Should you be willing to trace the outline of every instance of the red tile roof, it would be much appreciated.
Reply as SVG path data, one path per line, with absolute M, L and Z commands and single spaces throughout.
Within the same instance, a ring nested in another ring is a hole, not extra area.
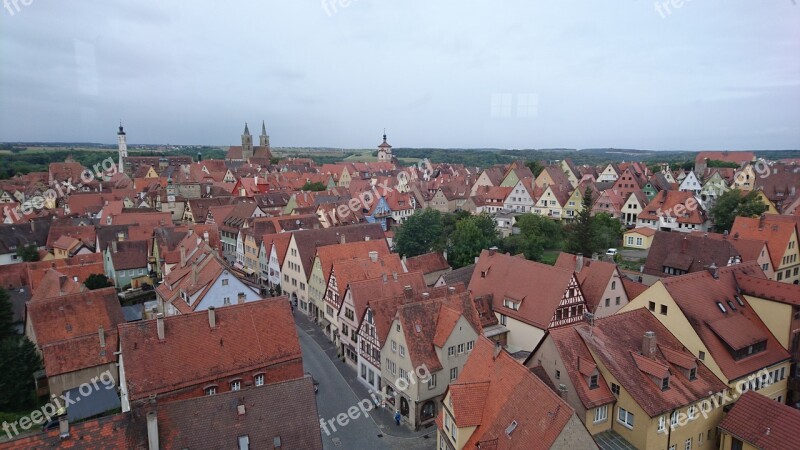
M 143 418 L 137 430 L 131 413 L 121 413 L 108 416 L 76 423 L 69 423 L 70 437 L 61 439 L 59 428 L 57 427 L 48 431 L 35 434 L 2 444 L 3 448 L 9 450 L 27 450 L 53 448 L 66 449 L 106 450 L 131 449 L 146 449 L 148 444 L 145 425 Z
M 99 335 L 99 330 L 92 334 L 47 344 L 41 347 L 44 366 L 47 376 L 51 377 L 92 367 L 113 363 L 117 360 L 115 353 L 118 348 L 118 336 L 116 328 L 109 330 L 104 329 L 105 347 L 101 346 Z
M 678 306 L 725 376 L 731 381 L 790 358 L 789 354 L 773 336 L 769 330 L 743 296 L 739 296 L 745 306 L 741 307 L 735 298 L 738 294 L 735 273 L 739 273 L 755 276 L 763 273 L 756 262 L 748 262 L 718 269 L 717 280 L 707 271 L 703 271 L 659 280 Z M 739 346 L 741 340 L 749 341 L 766 338 L 766 350 L 738 360 L 726 348 L 725 339 Z M 735 322 L 716 323 L 719 319 L 743 316 Z M 722 303 L 727 312 L 722 312 L 717 303 Z M 728 301 L 737 308 L 734 312 Z M 734 330 L 738 325 L 744 328 Z
M 275 437 L 280 437 L 281 449 L 322 450 L 322 444 L 314 389 L 310 376 L 233 392 L 229 392 L 166 403 L 158 406 L 159 444 L 165 449 L 236 448 L 239 436 L 248 436 L 250 449 L 273 449 Z
M 437 252 L 433 252 L 413 257 L 407 258 L 406 265 L 408 271 L 419 271 L 426 275 L 434 272 L 446 270 L 450 269 L 450 265 L 441 253 Z
M 641 283 L 636 282 L 627 278 L 628 277 L 623 277 L 622 280 L 623 286 L 625 290 L 629 300 L 630 302 L 643 292 L 647 290 L 650 287 Z
M 644 267 L 644 273 L 655 276 L 662 277 L 671 276 L 665 273 L 665 267 L 675 268 L 688 272 L 696 272 L 705 269 L 713 263 L 718 267 L 725 267 L 731 262 L 731 258 L 740 257 L 739 252 L 734 246 L 731 240 L 719 240 L 693 234 L 657 231 L 654 236 Z
M 424 365 L 433 373 L 443 368 L 436 351 L 437 339 L 439 343 L 444 343 L 449 336 L 437 336 L 440 321 L 444 321 L 440 328 L 443 334 L 448 327 L 450 332 L 459 318 L 463 316 L 477 334 L 481 333 L 480 321 L 472 301 L 467 292 L 453 293 L 443 290 L 444 296 L 421 301 L 402 304 L 398 306 L 397 317 L 401 324 L 408 350 L 408 355 L 413 367 L 420 367 Z
M 565 270 L 544 264 L 523 259 L 494 251 L 484 250 L 481 254 L 468 288 L 474 297 L 492 295 L 496 311 L 542 329 L 547 329 L 574 275 L 572 271 Z M 518 311 L 503 306 L 503 298 L 511 298 L 521 302 Z
M 371 251 L 378 252 L 379 259 L 391 253 L 385 238 L 379 240 L 359 241 L 350 243 L 321 246 L 317 248 L 317 256 L 320 260 L 322 267 L 325 282 L 327 283 L 333 264 L 340 261 L 368 258 Z
M 773 267 L 776 271 L 781 265 L 782 259 L 787 249 L 790 240 L 797 228 L 793 221 L 780 220 L 779 216 L 765 213 L 763 222 L 758 218 L 736 217 L 730 233 L 735 239 L 740 238 L 760 240 L 766 240 Z
M 684 348 L 680 341 L 646 309 L 642 308 L 596 320 L 593 328 L 586 323 L 574 326 L 587 346 L 597 358 L 597 362 L 602 364 L 650 417 L 655 417 L 689 405 L 707 397 L 708 392 L 719 392 L 726 388 L 725 384 L 720 380 L 701 362 L 697 362 L 696 379 L 690 381 L 683 371 L 671 364 L 663 353 L 663 349 L 667 348 L 675 352 L 684 354 L 684 358 L 693 358 Z M 655 353 L 649 357 L 641 354 L 643 337 L 646 332 L 654 332 L 657 344 Z M 661 390 L 661 379 L 670 373 L 669 389 Z
M 466 427 L 479 426 L 481 422 L 488 393 L 491 383 L 488 381 L 465 384 L 454 383 L 449 386 L 450 399 L 452 400 L 452 409 L 456 414 L 454 418 L 457 427 L 461 428 Z
M 735 279 L 738 286 L 744 294 L 765 299 L 768 299 L 796 306 L 800 306 L 800 285 L 784 283 L 772 280 L 762 277 L 754 276 L 742 273 L 735 273 Z
M 89 335 L 97 336 L 100 325 L 106 330 L 113 330 L 118 324 L 125 323 L 121 307 L 114 288 L 101 289 L 32 302 L 28 303 L 28 320 L 32 323 L 37 343 L 41 346 L 51 343 Z
M 598 372 L 598 388 L 590 389 L 588 380 L 581 374 L 579 359 L 594 364 L 593 358 L 588 348 L 578 333 L 575 325 L 551 330 L 548 333 L 556 347 L 561 360 L 581 402 L 588 409 L 614 402 L 616 399 L 611 392 L 601 372 Z
M 549 449 L 562 432 L 569 421 L 575 417 L 574 410 L 531 372 L 503 350 L 494 358 L 494 344 L 482 335 L 476 342 L 474 348 L 458 378 L 447 390 L 457 390 L 458 404 L 454 400 L 452 413 L 458 425 L 461 415 L 465 415 L 464 423 L 476 423 L 480 404 L 480 421 L 463 448 L 468 448 L 521 449 Z M 510 433 L 506 432 L 514 421 L 516 426 Z M 444 405 L 444 409 L 449 409 L 450 405 Z M 488 382 L 488 388 L 483 388 Z
M 125 368 L 129 389 L 129 396 L 132 401 L 145 398 L 152 394 L 162 394 L 218 378 L 300 359 L 301 351 L 289 304 L 286 297 L 270 299 L 229 306 L 215 310 L 216 328 L 211 330 L 207 311 L 168 317 L 164 318 L 165 339 L 160 341 L 157 334 L 156 319 L 119 326 L 121 352 L 125 359 Z
M 582 264 L 580 270 L 576 272 L 586 303 L 587 307 L 589 311 L 595 311 L 612 279 L 620 281 L 621 277 L 616 264 L 582 257 Z M 562 252 L 561 251 L 554 266 L 569 271 L 576 271 L 576 255 Z
M 740 164 L 751 161 L 755 159 L 755 155 L 753 152 L 743 151 L 702 151 L 704 152 L 699 152 L 695 159 L 695 163 L 701 163 L 705 159 L 729 162 L 734 162 Z
M 767 397 L 749 390 L 738 399 L 724 419 L 718 425 L 719 429 L 759 449 L 768 450 L 793 450 L 797 448 L 797 434 L 800 429 L 800 411 L 775 401 Z

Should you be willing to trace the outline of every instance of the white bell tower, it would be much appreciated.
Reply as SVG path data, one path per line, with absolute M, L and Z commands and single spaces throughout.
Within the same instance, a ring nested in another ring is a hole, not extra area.
M 120 120 L 120 124 L 118 133 L 118 151 L 119 155 L 118 170 L 120 173 L 124 172 L 124 163 L 123 158 L 126 158 L 128 155 L 127 151 L 126 134 L 123 129 L 122 124 Z

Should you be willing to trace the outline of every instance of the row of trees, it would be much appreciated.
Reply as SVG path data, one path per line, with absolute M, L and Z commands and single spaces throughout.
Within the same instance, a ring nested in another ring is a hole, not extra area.
M 541 260 L 546 250 L 563 250 L 588 256 L 617 245 L 621 240 L 623 229 L 620 221 L 604 213 L 591 216 L 591 192 L 587 191 L 584 201 L 584 210 L 574 223 L 568 224 L 530 213 L 521 214 L 516 217 L 515 228 L 519 231 L 504 238 L 499 237 L 493 217 L 487 214 L 472 215 L 463 211 L 452 214 L 444 214 L 432 209 L 418 211 L 397 230 L 395 244 L 400 255 L 411 257 L 433 251 L 441 252 L 446 250 L 450 264 L 456 268 L 471 264 L 483 249 L 497 246 L 501 251 L 513 254 L 523 254 L 529 260 Z

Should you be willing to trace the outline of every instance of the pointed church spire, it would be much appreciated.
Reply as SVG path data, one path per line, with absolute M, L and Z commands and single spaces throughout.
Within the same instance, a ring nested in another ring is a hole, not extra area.
M 262 130 L 261 134 L 263 135 L 267 135 L 266 131 L 265 122 L 266 121 L 262 120 Z
M 247 122 L 246 121 L 245 126 L 244 133 L 242 134 L 248 135 L 250 134 Z
M 123 129 L 123 127 L 121 119 L 120 118 L 120 123 L 119 128 L 118 135 L 125 135 L 125 133 Z
M 383 142 L 386 143 L 387 139 L 386 130 L 384 127 L 383 136 Z

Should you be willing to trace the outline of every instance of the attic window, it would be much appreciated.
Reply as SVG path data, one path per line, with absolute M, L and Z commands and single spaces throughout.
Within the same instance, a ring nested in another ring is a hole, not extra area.
M 721 311 L 723 313 L 727 313 L 727 310 L 724 305 L 720 302 L 716 302 L 716 303 L 718 307 Z
M 591 389 L 595 389 L 599 387 L 598 380 L 598 375 L 596 374 L 592 375 L 591 375 L 590 379 L 589 388 Z
M 689 370 L 689 374 L 688 379 L 691 381 L 695 380 L 697 377 L 697 368 L 692 368 Z
M 670 378 L 668 374 L 666 377 L 661 380 L 661 390 L 664 391 L 668 390 L 669 388 Z
M 517 426 L 518 425 L 516 421 L 512 421 L 510 425 L 507 427 L 505 431 L 507 436 L 510 438 L 512 433 L 513 433 Z
M 736 301 L 739 305 L 739 306 L 743 307 L 745 306 L 743 301 L 739 295 L 735 295 L 734 297 Z
M 487 275 L 486 271 L 481 271 L 481 276 L 482 278 L 486 278 L 486 273 Z
M 728 300 L 727 303 L 730 308 L 732 311 L 736 311 L 737 310 L 735 306 L 732 301 Z

